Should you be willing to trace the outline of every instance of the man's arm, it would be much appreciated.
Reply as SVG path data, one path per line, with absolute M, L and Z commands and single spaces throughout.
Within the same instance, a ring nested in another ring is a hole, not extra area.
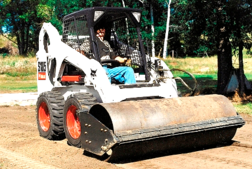
M 105 40 L 103 41 L 106 47 L 107 46 L 109 48 L 111 59 L 117 60 L 118 62 L 124 64 L 128 61 L 131 62 L 130 58 L 129 61 L 127 58 L 119 57 L 121 56 L 116 56 L 108 41 Z
M 127 58 L 123 58 L 119 56 L 116 56 L 115 59 L 116 60 L 120 62 L 121 63 L 125 63 L 127 60 Z

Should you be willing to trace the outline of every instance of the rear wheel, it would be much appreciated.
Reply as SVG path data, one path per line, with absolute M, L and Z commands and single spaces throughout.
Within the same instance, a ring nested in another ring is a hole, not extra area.
M 97 103 L 96 99 L 92 94 L 88 93 L 75 93 L 77 94 L 73 94 L 68 97 L 65 103 L 64 112 L 64 129 L 66 137 L 68 141 L 68 144 L 77 147 L 81 147 L 81 125 L 77 111 L 83 109 L 85 109 L 89 110 L 93 104 Z
M 55 91 L 51 91 L 49 92 L 45 92 L 41 94 L 38 98 L 37 103 L 37 124 L 40 136 L 41 136 L 50 140 L 57 140 L 62 139 L 64 138 L 63 117 L 64 99 L 63 97 L 59 92 Z

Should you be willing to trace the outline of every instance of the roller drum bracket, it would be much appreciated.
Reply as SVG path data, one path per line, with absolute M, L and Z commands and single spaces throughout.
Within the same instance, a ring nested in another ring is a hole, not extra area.
M 101 156 L 111 149 L 117 142 L 115 136 L 112 131 L 108 128 L 102 123 L 90 114 L 85 111 L 81 112 L 80 113 L 80 118 L 81 124 L 85 124 L 81 126 L 81 130 L 85 132 L 81 136 L 81 147 L 85 149 L 85 151 L 87 151 L 95 154 L 99 156 Z

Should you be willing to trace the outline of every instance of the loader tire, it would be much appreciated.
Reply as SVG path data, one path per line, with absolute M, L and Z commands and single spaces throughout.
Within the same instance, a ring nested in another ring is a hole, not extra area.
M 40 94 L 37 101 L 36 106 L 37 104 L 36 112 L 37 110 L 37 124 L 40 136 L 41 136 L 50 140 L 60 140 L 65 138 L 63 123 L 63 121 L 64 99 L 60 92 L 54 91 L 48 91 L 50 92 L 45 92 Z
M 88 93 L 77 93 L 75 94 L 71 94 L 67 99 L 65 103 L 64 112 L 64 129 L 68 144 L 79 148 L 81 147 L 81 125 L 79 119 L 79 115 L 75 112 L 78 110 L 84 109 L 89 110 L 92 106 L 93 105 L 97 103 L 97 101 L 95 97 L 92 94 Z

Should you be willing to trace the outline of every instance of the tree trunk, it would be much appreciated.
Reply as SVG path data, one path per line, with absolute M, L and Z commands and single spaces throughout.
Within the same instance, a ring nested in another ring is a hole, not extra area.
M 232 70 L 232 60 L 231 45 L 229 40 L 229 36 L 225 27 L 222 27 L 220 30 L 220 35 L 218 51 L 218 74 L 217 89 L 217 93 L 220 94 L 226 94 L 225 89 L 229 81 Z
M 18 33 L 15 34 L 17 40 L 18 50 L 19 53 L 18 53 L 20 56 L 20 38 Z
M 238 29 L 237 36 L 239 43 L 239 75 L 238 79 L 239 83 L 239 95 L 242 96 L 243 96 L 243 95 L 245 91 L 245 77 L 244 73 L 243 56 L 243 52 L 242 54 L 243 48 L 243 41 L 241 37 L 241 32 L 240 19 L 239 14 L 237 18 L 236 17 L 237 29 Z
M 151 19 L 152 25 L 151 23 L 152 37 L 151 43 L 152 47 L 152 57 L 155 57 L 155 47 L 154 36 L 155 30 L 154 25 L 154 21 L 153 10 L 152 3 L 150 3 L 150 7 Z
M 164 42 L 164 45 L 163 50 L 164 48 L 163 53 L 163 58 L 166 58 L 167 54 L 167 50 L 168 38 L 169 31 L 170 17 L 170 8 L 171 0 L 169 0 L 167 12 L 167 17 L 166 30 Z
M 129 28 L 127 18 L 125 18 L 126 28 L 127 36 L 127 40 L 128 46 L 130 42 L 129 41 Z M 122 4 L 124 8 L 126 7 L 125 4 L 124 0 L 122 0 Z
M 20 55 L 24 55 L 25 53 L 24 49 L 25 51 L 25 29 L 24 22 L 21 22 L 20 29 L 19 30 L 20 34 L 19 32 L 20 36 L 20 52 L 19 50 Z
M 243 95 L 245 92 L 245 76 L 244 71 L 243 58 L 243 54 L 242 52 L 243 48 L 243 44 L 242 40 L 239 44 L 239 95 L 242 96 L 243 96 Z
M 25 47 L 24 52 L 26 55 L 28 53 L 29 43 L 29 26 L 30 28 L 29 23 L 26 27 L 26 36 L 25 40 L 27 40 L 23 43 L 25 43 Z
M 226 91 L 225 90 L 229 82 L 232 71 L 233 66 L 232 65 L 232 54 L 231 45 L 229 40 L 230 34 L 228 28 L 227 29 L 226 24 L 227 16 L 223 12 L 225 4 L 223 1 L 218 1 L 217 11 L 218 11 L 217 15 L 218 21 L 217 19 L 218 29 L 218 41 L 219 43 L 217 47 L 218 49 L 218 72 L 217 89 L 217 93 L 225 95 L 226 93 Z

